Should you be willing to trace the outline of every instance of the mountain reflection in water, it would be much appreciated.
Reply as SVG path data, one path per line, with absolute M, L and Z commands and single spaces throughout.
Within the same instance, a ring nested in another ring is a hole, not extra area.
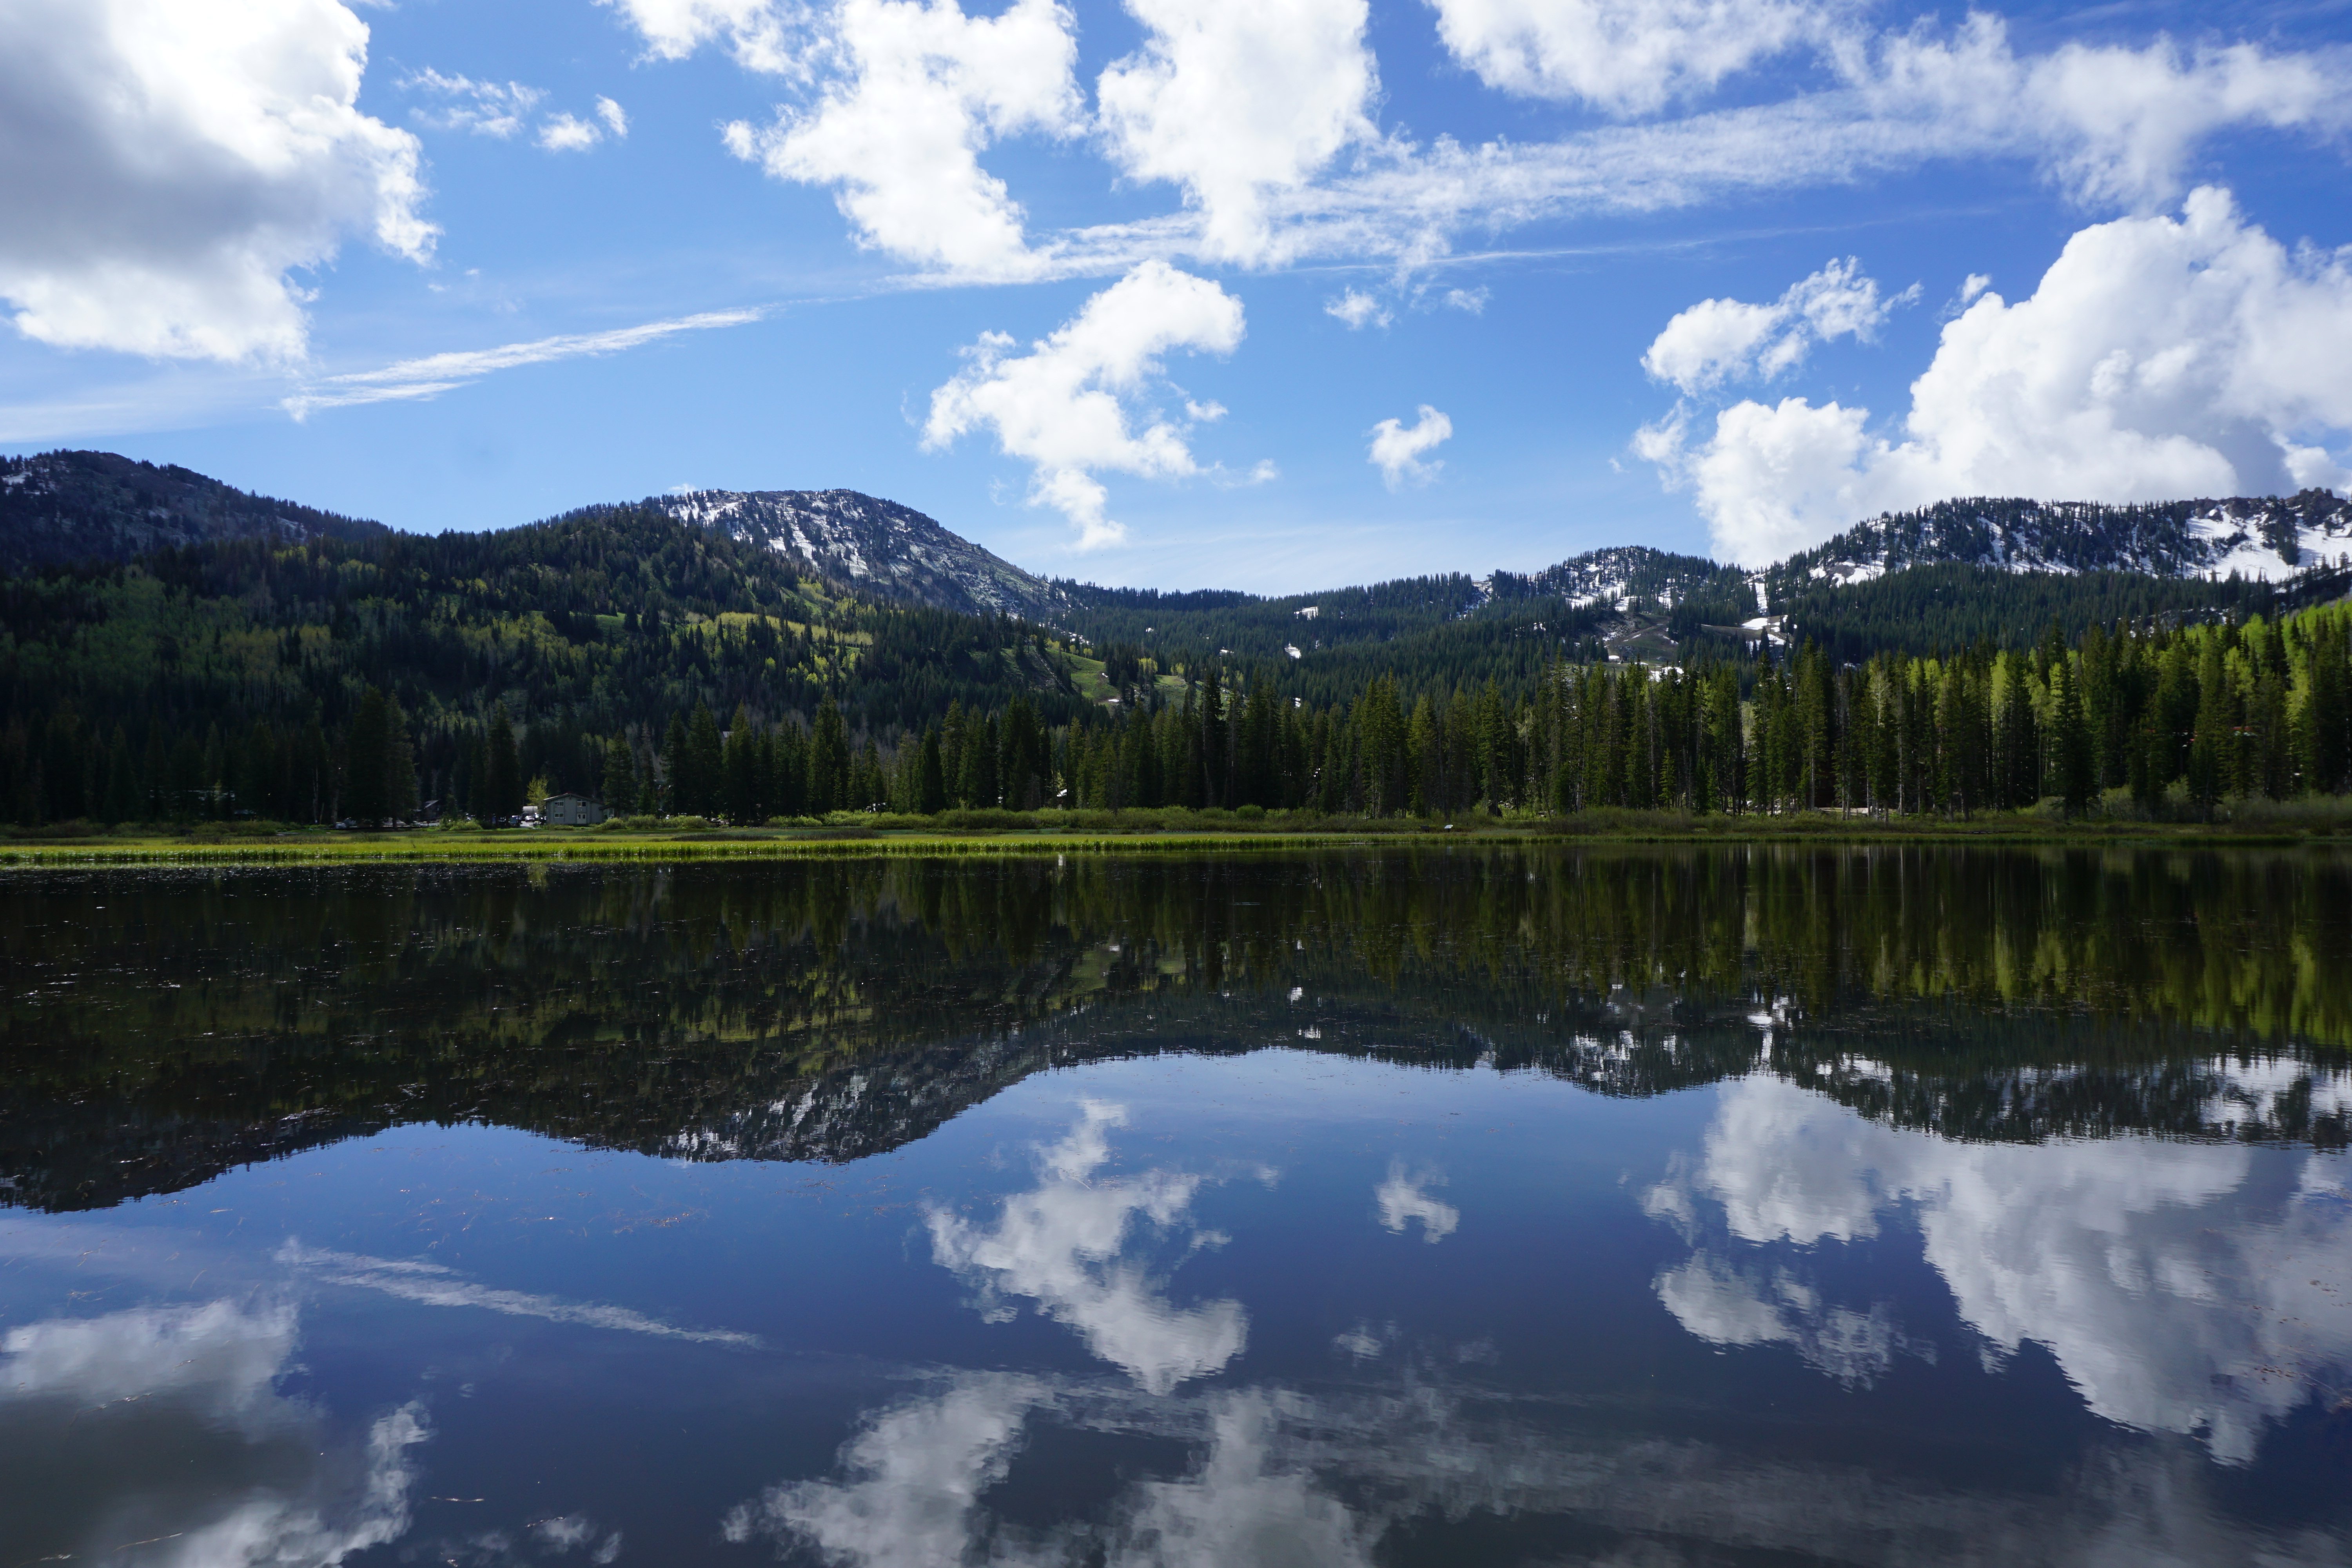
M 45 875 L 13 879 L 0 938 L 0 1531 L 13 1555 L 179 1564 L 592 1562 L 1076 1564 L 2352 1562 L 2352 863 L 2331 853 L 1759 850 L 1481 852 L 614 868 Z

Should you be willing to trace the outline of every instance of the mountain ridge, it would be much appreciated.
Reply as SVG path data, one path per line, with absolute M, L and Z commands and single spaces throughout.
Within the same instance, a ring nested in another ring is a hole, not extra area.
M 296 544 L 323 538 L 357 540 L 392 531 L 385 525 L 249 492 L 176 465 L 159 466 L 103 451 L 58 450 L 26 457 L 0 458 L 0 572 L 11 575 L 55 565 L 127 561 L 150 551 L 259 538 Z
M 2161 579 L 2238 577 L 2280 584 L 2352 557 L 2352 501 L 2315 488 L 2293 495 L 2118 504 L 1976 497 L 1865 519 L 1826 542 L 1755 570 L 1637 544 L 1598 547 L 1530 573 L 1445 574 L 1274 596 L 1228 589 L 1171 594 L 1049 579 L 1007 561 L 915 509 L 856 489 L 679 490 L 628 504 L 753 545 L 835 588 L 963 615 L 1006 616 L 1097 637 L 1129 619 L 1107 613 L 1158 605 L 1170 616 L 1292 605 L 1311 623 L 1325 602 L 1362 595 L 1373 599 L 1449 597 L 1455 619 L 1517 604 L 1555 603 L 1561 612 L 1603 623 L 1641 612 L 1675 619 L 1677 642 L 1700 626 L 1734 626 L 1820 590 L 1863 586 L 1918 565 L 1966 566 L 2009 574 L 2124 573 Z M 14 575 L 54 566 L 122 562 L 152 550 L 263 538 L 292 544 L 326 538 L 359 540 L 395 531 L 384 525 L 248 492 L 178 466 L 158 466 L 100 451 L 57 451 L 0 460 L 0 572 Z
M 1756 574 L 1759 584 L 1776 602 L 1813 584 L 1852 584 L 1918 564 L 1945 563 L 1984 566 L 2006 572 L 2128 571 L 2161 577 L 2231 574 L 2276 582 L 2352 553 L 2352 502 L 2316 488 L 2288 497 L 2247 497 L 2124 504 L 2042 501 L 2022 498 L 1962 498 L 1865 520 L 1820 545 L 1784 558 Z

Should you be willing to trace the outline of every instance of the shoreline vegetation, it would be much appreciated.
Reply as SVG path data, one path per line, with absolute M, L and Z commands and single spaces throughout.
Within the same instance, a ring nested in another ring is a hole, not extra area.
M 1327 816 L 1308 812 L 1177 808 L 1062 811 L 958 810 L 929 816 L 836 812 L 824 818 L 776 819 L 761 826 L 730 826 L 698 817 L 641 817 L 583 828 L 482 828 L 470 823 L 382 831 L 337 829 L 263 822 L 101 825 L 70 822 L 0 832 L 0 867 L 236 863 L 278 864 L 592 861 L 1044 854 L 1217 853 L 1362 847 L 1540 845 L 1899 846 L 2266 847 L 2352 846 L 2352 800 L 2272 801 L 2255 798 L 2227 803 L 2211 820 L 2158 820 L 2128 812 L 2065 816 L 2054 799 L 2029 811 L 1932 817 L 1818 810 L 1760 816 L 1609 808 L 1562 816 L 1465 814 L 1459 818 Z

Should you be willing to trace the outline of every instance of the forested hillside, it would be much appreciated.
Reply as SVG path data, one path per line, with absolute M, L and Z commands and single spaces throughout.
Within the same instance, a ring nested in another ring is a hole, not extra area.
M 768 550 L 649 512 L 616 509 L 495 533 L 208 544 L 0 583 L 0 809 L 14 820 L 129 819 L 240 813 L 305 822 L 350 815 L 353 798 L 381 816 L 405 816 L 409 801 L 449 797 L 471 805 L 488 783 L 488 752 L 499 714 L 516 738 L 509 816 L 527 783 L 601 795 L 614 740 L 649 769 L 673 722 L 699 710 L 808 727 L 830 703 L 862 741 L 884 743 L 960 704 L 995 710 L 1021 695 L 1041 713 L 1065 722 L 1086 707 L 1042 629 L 1016 623 L 839 596 L 800 576 Z M 384 792 L 347 776 L 354 726 L 368 750 L 367 775 L 387 767 L 413 780 Z M 836 768 L 821 805 L 847 805 L 848 779 Z
M 2311 566 L 2287 584 L 2116 571 L 2021 572 L 1956 560 L 1867 574 L 1755 574 L 1640 547 L 1597 551 L 1535 574 L 1439 575 L 1283 599 L 1046 585 L 1059 622 L 969 614 L 844 590 L 835 567 L 866 549 L 910 563 L 891 593 L 982 590 L 995 558 L 958 552 L 928 519 L 844 492 L 762 492 L 755 526 L 668 505 L 591 509 L 518 530 L 428 537 L 214 498 L 260 530 L 0 580 L 0 819 L 25 826 L 233 818 L 299 823 L 406 821 L 440 811 L 502 823 L 543 791 L 588 795 L 615 812 L 764 821 L 861 809 L 1242 808 L 1347 816 L 1668 806 L 1709 813 L 1820 808 L 1965 815 L 2058 799 L 2067 809 L 2206 814 L 2229 796 L 2340 792 L 2347 780 L 2344 593 L 2352 569 Z M 1962 538 L 1967 519 L 1881 520 L 1874 538 Z M 131 483 L 188 487 L 176 470 L 131 468 Z M 2141 531 L 2204 515 L 2142 508 Z M 2002 549 L 2017 547 L 2033 516 L 2005 521 Z M 832 531 L 782 549 L 779 530 Z
M 282 543 L 320 539 L 363 540 L 387 532 L 383 525 L 251 494 L 178 466 L 159 467 L 101 451 L 58 451 L 27 458 L 0 458 L 0 575 L 16 574 L 50 565 L 127 561 L 146 551 L 246 538 Z
M 1548 657 L 1685 665 L 1743 654 L 1771 637 L 1784 645 L 1812 637 L 1846 662 L 1888 648 L 1921 654 L 1988 641 L 1999 648 L 2032 648 L 2054 623 L 2069 638 L 2089 628 L 2157 617 L 2173 621 L 2270 615 L 2340 595 L 2352 583 L 2352 570 L 2314 564 L 2281 583 L 2221 575 L 2167 576 L 2125 570 L 2021 571 L 1962 561 L 1934 561 L 1849 577 L 1759 574 L 1639 546 L 1591 552 L 1533 574 L 1443 575 L 1271 599 L 1230 591 L 1171 594 L 1056 583 L 1065 604 L 1056 620 L 1089 639 L 1115 684 L 1131 687 L 1204 657 L 1294 662 L 1297 689 L 1324 701 L 1359 690 L 1377 673 L 1395 676 L 1409 696 L 1469 684 L 1525 682 Z

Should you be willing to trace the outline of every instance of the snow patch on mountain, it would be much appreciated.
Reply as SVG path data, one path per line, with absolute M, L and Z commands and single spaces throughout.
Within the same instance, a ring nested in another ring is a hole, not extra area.
M 1776 601 L 1806 584 L 1862 584 L 1918 563 L 1955 563 L 2012 572 L 2127 571 L 2176 578 L 2208 575 L 2282 582 L 2319 564 L 2333 565 L 2352 555 L 2352 503 L 2326 490 L 2310 489 L 2291 497 L 2241 498 L 2130 505 L 1970 498 L 1869 520 L 1812 551 L 1790 557 L 1762 573 Z
M 807 573 L 837 586 L 970 614 L 1005 614 L 1040 622 L 1053 617 L 1064 599 L 1052 586 L 908 507 L 848 489 L 818 491 L 685 491 L 649 499 L 644 503 L 677 520 L 772 549 Z

